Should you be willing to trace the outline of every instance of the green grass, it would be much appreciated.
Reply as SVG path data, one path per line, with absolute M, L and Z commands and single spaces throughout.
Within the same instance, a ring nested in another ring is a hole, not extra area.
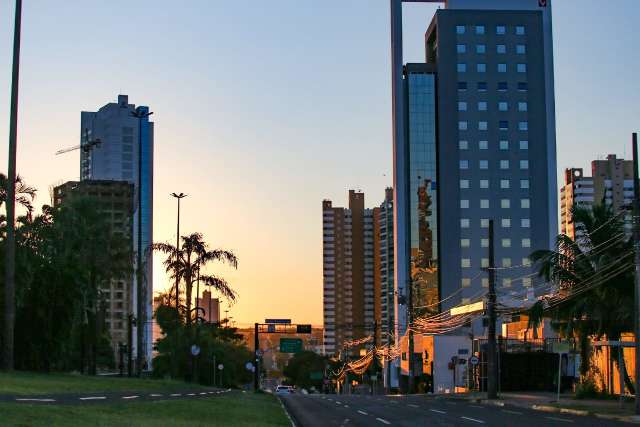
M 222 396 L 168 401 L 137 402 L 109 404 L 59 405 L 40 405 L 5 403 L 0 403 L 1 426 L 134 426 L 138 427 L 177 426 L 290 426 L 288 420 L 277 399 L 273 395 L 236 392 Z
M 98 392 L 152 391 L 191 390 L 202 388 L 200 386 L 179 381 L 112 377 L 98 377 L 67 374 L 42 374 L 26 372 L 0 373 L 0 394 L 23 395 Z

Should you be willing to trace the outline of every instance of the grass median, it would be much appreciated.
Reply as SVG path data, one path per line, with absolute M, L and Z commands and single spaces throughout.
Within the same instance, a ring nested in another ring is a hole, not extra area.
M 154 426 L 232 426 L 290 426 L 287 418 L 278 401 L 273 395 L 234 391 L 228 395 L 214 397 L 164 401 L 118 403 L 114 404 L 42 405 L 25 404 L 0 403 L 1 426 L 115 426 Z

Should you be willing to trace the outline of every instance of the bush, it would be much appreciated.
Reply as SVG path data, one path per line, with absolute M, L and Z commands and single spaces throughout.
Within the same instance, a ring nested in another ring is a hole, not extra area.
M 576 399 L 581 399 L 596 398 L 600 396 L 600 394 L 594 380 L 590 378 L 585 379 L 576 386 Z

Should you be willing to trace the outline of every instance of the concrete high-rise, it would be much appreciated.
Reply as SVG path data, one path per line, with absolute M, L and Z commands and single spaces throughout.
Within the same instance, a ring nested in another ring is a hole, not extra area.
M 152 299 L 153 293 L 152 258 L 148 249 L 153 240 L 153 157 L 154 123 L 148 119 L 149 108 L 128 103 L 128 95 L 119 95 L 116 103 L 108 103 L 95 112 L 81 112 L 81 146 L 98 139 L 102 142 L 88 150 L 81 150 L 80 167 L 81 180 L 115 180 L 128 182 L 134 185 L 134 203 L 133 244 L 136 260 L 140 257 L 142 266 L 141 278 L 143 313 L 144 331 L 143 346 L 147 361 L 141 361 L 141 366 L 150 366 L 152 347 Z M 137 278 L 134 277 L 133 307 L 137 306 L 139 297 L 137 293 Z M 132 313 L 137 316 L 135 308 Z
M 75 198 L 88 198 L 94 201 L 101 215 L 105 217 L 112 233 L 118 234 L 132 243 L 133 239 L 132 234 L 134 189 L 131 183 L 120 181 L 96 180 L 86 180 L 81 182 L 71 181 L 55 187 L 53 191 L 53 200 L 54 206 L 59 206 Z M 110 335 L 114 354 L 117 354 L 119 345 L 129 345 L 128 326 L 128 317 L 134 308 L 133 302 L 133 277 L 114 277 L 100 288 L 101 307 L 104 303 L 105 311 L 105 325 Z
M 394 274 L 393 253 L 393 189 L 388 187 L 385 191 L 385 199 L 380 206 L 373 209 L 374 221 L 374 270 L 376 299 L 375 303 L 376 313 L 376 319 L 379 323 L 379 331 L 378 344 L 392 344 L 395 331 L 394 322 L 394 287 L 393 282 Z
M 633 161 L 621 159 L 610 153 L 606 159 L 591 161 L 591 176 L 585 176 L 582 168 L 565 169 L 564 184 L 560 189 L 561 233 L 575 239 L 580 237 L 580 230 L 576 229 L 576 225 L 573 221 L 571 213 L 574 206 L 578 206 L 589 209 L 595 204 L 604 203 L 611 206 L 614 212 L 620 212 L 623 208 L 631 206 L 634 194 L 633 179 Z M 632 227 L 631 214 L 627 213 L 625 217 L 625 227 L 629 233 Z
M 425 34 L 426 61 L 420 64 L 404 64 L 402 60 L 402 0 L 391 0 L 391 26 L 394 150 L 395 269 L 397 336 L 404 335 L 409 319 L 409 306 L 413 307 L 412 316 L 433 313 L 481 297 L 488 284 L 488 223 L 494 219 L 496 267 L 500 268 L 497 283 L 502 302 L 507 303 L 532 287 L 529 256 L 533 250 L 551 248 L 557 232 L 556 152 L 551 1 L 527 0 L 449 0 L 436 13 Z

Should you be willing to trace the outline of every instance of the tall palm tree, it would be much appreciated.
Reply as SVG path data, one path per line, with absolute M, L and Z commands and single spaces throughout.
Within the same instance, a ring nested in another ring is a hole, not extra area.
M 540 250 L 533 253 L 531 257 L 536 264 L 540 276 L 556 285 L 558 291 L 550 297 L 539 301 L 529 310 L 530 326 L 537 326 L 544 317 L 549 317 L 562 336 L 575 338 L 579 344 L 582 360 L 581 373 L 586 376 L 590 367 L 590 339 L 606 336 L 608 340 L 619 340 L 622 333 L 633 331 L 634 317 L 634 284 L 633 243 L 625 229 L 624 212 L 615 214 L 611 206 L 603 203 L 589 209 L 574 207 L 572 214 L 577 236 L 575 240 L 564 234 L 558 235 L 555 250 Z M 622 361 L 622 369 L 628 389 L 635 390 Z M 611 358 L 617 363 L 617 348 L 612 348 Z
M 201 233 L 193 233 L 187 236 L 181 236 L 182 244 L 178 251 L 174 245 L 167 243 L 156 243 L 151 246 L 153 250 L 166 254 L 168 256 L 163 263 L 166 271 L 172 279 L 179 278 L 178 282 L 183 282 L 185 290 L 185 313 L 187 326 L 191 324 L 192 318 L 192 294 L 194 284 L 201 282 L 205 285 L 216 290 L 230 302 L 234 302 L 238 296 L 225 279 L 213 274 L 208 274 L 203 271 L 209 263 L 216 261 L 224 262 L 237 269 L 238 260 L 233 252 L 221 249 L 210 250 Z
M 37 189 L 26 184 L 22 178 L 18 175 L 16 178 L 15 185 L 16 202 L 25 208 L 30 215 L 32 213 L 34 208 L 32 204 L 36 196 Z M 0 207 L 6 202 L 7 196 L 7 179 L 6 174 L 0 173 Z

